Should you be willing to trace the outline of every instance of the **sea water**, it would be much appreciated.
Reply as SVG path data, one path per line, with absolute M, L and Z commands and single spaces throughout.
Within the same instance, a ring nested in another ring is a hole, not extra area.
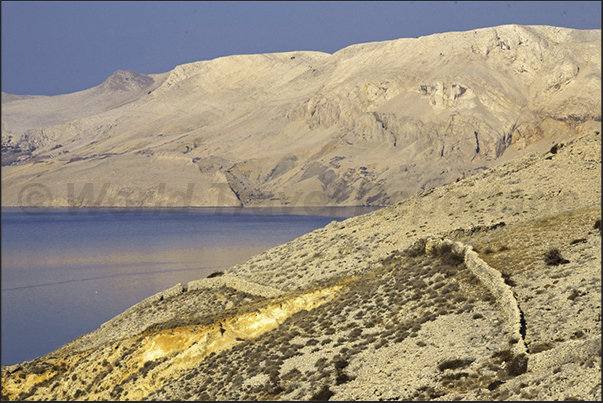
M 274 246 L 287 242 L 330 223 L 368 212 L 375 208 L 315 208 L 311 211 L 272 209 L 179 209 L 169 210 L 57 209 L 36 211 L 15 209 L 2 209 L 1 235 L 1 366 L 30 360 L 48 353 L 73 339 L 97 329 L 100 325 L 147 297 L 178 284 L 206 277 L 213 272 L 239 263 Z

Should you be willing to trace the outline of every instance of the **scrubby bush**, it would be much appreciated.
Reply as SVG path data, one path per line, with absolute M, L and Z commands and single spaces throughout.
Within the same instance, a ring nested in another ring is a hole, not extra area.
M 334 359 L 333 364 L 336 370 L 341 370 L 345 368 L 349 365 L 349 363 L 346 359 L 342 358 L 339 358 L 335 360 Z
M 501 271 L 501 274 L 505 283 L 506 284 L 512 287 L 516 285 L 515 280 L 514 282 L 511 278 L 511 276 L 508 272 L 504 271 Z
M 314 401 L 326 401 L 330 399 L 334 394 L 327 385 L 323 385 L 319 391 L 313 395 L 312 396 L 309 400 Z
M 416 241 L 405 251 L 405 252 L 407 256 L 412 257 L 417 257 L 425 254 L 425 248 L 427 241 L 426 239 L 420 239 Z
M 522 374 L 527 372 L 528 362 L 528 358 L 526 354 L 521 354 L 514 357 L 508 362 L 507 371 L 507 375 L 514 377 Z
M 553 344 L 545 342 L 543 343 L 538 343 L 531 346 L 529 350 L 530 353 L 533 354 L 548 350 L 553 348 Z
M 550 266 L 552 265 L 557 266 L 557 265 L 569 263 L 569 261 L 563 258 L 559 249 L 556 248 L 552 248 L 545 252 L 544 257 L 545 263 Z
M 463 368 L 468 366 L 475 360 L 471 359 L 451 359 L 453 360 L 448 360 L 441 362 L 443 363 L 438 364 L 438 368 L 441 372 L 447 369 L 454 369 Z
M 464 256 L 454 251 L 452 245 L 448 244 L 442 244 L 435 250 L 435 254 L 444 264 L 452 266 L 458 266 L 464 262 Z

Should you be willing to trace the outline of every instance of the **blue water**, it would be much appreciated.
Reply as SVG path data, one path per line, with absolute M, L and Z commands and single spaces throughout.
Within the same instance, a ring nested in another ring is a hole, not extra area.
M 330 223 L 373 210 L 358 208 L 330 208 L 315 211 L 313 216 L 297 210 L 290 215 L 277 210 L 219 209 L 155 210 L 78 210 L 56 209 L 33 214 L 16 209 L 2 209 L 1 234 L 2 255 L 1 288 L 1 365 L 7 365 L 29 360 L 48 353 L 83 334 L 93 331 L 103 323 L 149 296 L 180 283 L 203 278 L 214 271 L 232 266 L 272 247 L 289 241 Z

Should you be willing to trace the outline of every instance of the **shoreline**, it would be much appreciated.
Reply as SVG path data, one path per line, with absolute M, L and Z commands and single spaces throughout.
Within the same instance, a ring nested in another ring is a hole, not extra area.
M 253 206 L 249 207 L 193 206 L 167 207 L 151 207 L 147 206 L 125 207 L 103 206 L 95 207 L 91 206 L 75 207 L 61 206 L 63 207 L 38 207 L 4 206 L 0 207 L 2 213 L 16 212 L 20 211 L 29 215 L 41 215 L 47 212 L 57 212 L 66 211 L 73 215 L 88 214 L 92 211 L 106 211 L 114 213 L 129 214 L 141 214 L 151 212 L 157 215 L 162 211 L 169 214 L 175 214 L 179 212 L 186 214 L 189 212 L 213 212 L 217 214 L 226 213 L 231 213 L 236 215 L 243 214 L 257 214 L 268 215 L 272 214 L 317 216 L 350 217 L 364 214 L 384 208 L 389 206 L 330 206 Z M 354 212 L 353 214 L 336 214 L 341 211 Z

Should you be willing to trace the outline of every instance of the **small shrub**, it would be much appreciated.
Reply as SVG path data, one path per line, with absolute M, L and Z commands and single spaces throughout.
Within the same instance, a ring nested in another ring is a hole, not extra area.
M 580 297 L 580 292 L 573 288 L 571 294 L 566 298 L 569 300 L 575 300 L 579 295 Z
M 43 374 L 45 371 L 46 373 L 46 368 L 44 366 L 40 365 L 36 365 L 31 369 L 31 373 L 38 375 Z
M 529 352 L 533 354 L 548 350 L 553 348 L 553 344 L 545 342 L 543 343 L 537 343 L 530 347 Z
M 356 328 L 351 331 L 350 330 L 349 337 L 351 339 L 355 339 L 361 335 L 363 331 L 361 328 Z
M 312 396 L 309 400 L 314 401 L 328 401 L 334 394 L 335 393 L 331 391 L 327 385 L 323 385 L 319 391 L 313 395 Z
M 514 377 L 520 375 L 527 372 L 528 364 L 528 358 L 526 354 L 521 354 L 514 357 L 509 361 L 507 368 L 507 375 Z
M 285 380 L 294 380 L 302 376 L 301 372 L 296 368 L 294 368 L 290 370 L 290 371 L 283 375 L 282 379 Z
M 558 143 L 558 144 L 553 145 L 551 149 L 550 148 L 550 153 L 552 154 L 556 154 L 557 152 L 563 145 L 562 143 Z
M 468 303 L 463 305 L 462 310 L 468 313 L 472 311 L 474 307 L 474 305 Z
M 442 244 L 436 249 L 435 253 L 438 258 L 445 264 L 453 266 L 458 266 L 464 262 L 464 255 L 456 253 L 453 249 L 452 245 L 448 244 Z
M 218 277 L 224 275 L 224 272 L 222 271 L 216 271 L 214 272 L 213 272 L 206 277 L 209 278 Z
M 412 246 L 409 247 L 406 251 L 407 256 L 412 257 L 417 257 L 425 254 L 425 248 L 427 241 L 428 240 L 423 238 L 414 242 Z
M 492 391 L 496 389 L 499 386 L 504 383 L 504 382 L 500 380 L 496 380 L 492 382 L 487 386 L 488 390 Z
M 349 362 L 345 359 L 341 358 L 343 359 L 338 359 L 333 362 L 335 369 L 340 370 L 346 368 L 349 364 Z
M 322 357 L 317 360 L 315 364 L 315 367 L 319 368 L 319 370 L 320 370 L 326 366 L 327 358 Z
M 484 254 L 489 255 L 487 254 L 492 254 L 494 251 L 491 247 L 487 246 L 489 247 L 486 247 L 483 251 Z
M 552 248 L 545 252 L 544 257 L 545 263 L 550 266 L 552 265 L 556 266 L 561 264 L 565 264 L 569 263 L 569 261 L 563 258 L 559 249 L 555 248 Z
M 506 284 L 512 287 L 516 285 L 516 283 L 511 279 L 511 275 L 507 272 L 505 271 L 501 271 L 501 274 L 505 283 Z
M 336 377 L 335 382 L 336 385 L 340 385 L 348 382 L 352 380 L 354 378 L 350 378 L 347 374 L 343 373 L 339 373 Z
M 455 359 L 451 360 L 448 360 L 438 364 L 438 368 L 441 372 L 447 369 L 455 369 L 462 368 L 466 367 L 471 364 L 474 360 L 470 359 Z
M 513 358 L 513 354 L 511 350 L 510 349 L 506 349 L 504 350 L 500 350 L 491 355 L 492 358 L 497 358 L 501 361 L 509 361 Z
M 458 303 L 463 302 L 467 300 L 466 296 L 465 296 L 461 294 L 456 294 L 453 299 L 453 302 Z

